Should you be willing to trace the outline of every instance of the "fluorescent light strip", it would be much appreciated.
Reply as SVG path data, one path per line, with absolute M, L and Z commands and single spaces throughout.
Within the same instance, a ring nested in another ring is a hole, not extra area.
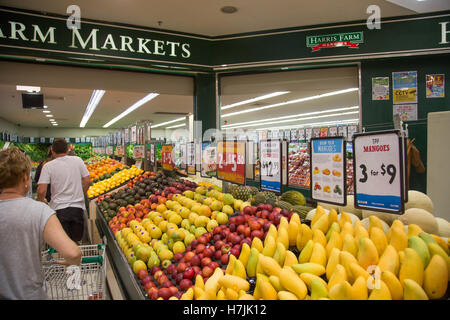
M 89 102 L 87 106 L 81 122 L 80 121 L 80 126 L 81 128 L 85 127 L 86 124 L 95 110 L 98 104 L 102 98 L 105 93 L 105 90 L 94 90 L 92 94 Z
M 277 127 L 262 128 L 254 129 L 255 131 L 259 131 L 280 129 L 290 129 L 301 128 L 311 126 L 319 126 L 334 125 L 343 124 L 358 123 L 360 119 L 349 119 L 345 120 L 341 120 L 331 121 L 319 122 L 302 124 L 298 125 Z
M 255 123 L 259 123 L 269 121 L 285 119 L 297 117 L 307 116 L 326 113 L 332 112 L 343 111 L 358 109 L 359 109 L 359 106 L 353 106 L 351 107 L 347 107 L 332 109 L 320 111 L 318 111 L 306 113 L 294 115 L 284 116 L 276 118 L 257 120 L 251 121 L 232 124 L 222 126 L 222 128 L 234 127 L 235 126 L 250 124 Z
M 230 113 L 222 115 L 222 118 L 226 117 L 230 117 L 236 115 L 246 113 L 263 110 L 263 109 L 267 109 L 271 108 L 278 107 L 290 104 L 302 102 L 313 100 L 325 97 L 336 95 L 347 93 L 359 90 L 359 88 L 351 88 L 347 89 L 335 91 L 334 91 L 323 94 L 292 100 L 287 101 L 271 105 L 254 108 L 249 109 Z
M 17 91 L 21 91 L 34 92 L 40 92 L 41 88 L 40 87 L 32 86 L 17 85 L 16 88 Z
M 356 114 L 360 112 L 358 111 L 349 111 L 351 112 L 347 112 L 332 114 L 318 116 L 308 117 L 299 118 L 283 120 L 279 121 L 274 121 L 262 123 L 257 123 L 245 125 L 231 127 L 230 129 L 252 127 L 264 125 L 281 123 L 297 121 L 301 121 L 315 119 L 330 117 L 343 116 L 343 115 Z
M 51 115 L 46 115 L 46 117 L 50 117 L 50 118 L 54 116 L 50 114 Z
M 177 128 L 182 127 L 187 125 L 184 123 L 182 124 L 176 125 L 165 128 L 168 129 Z
M 262 100 L 267 99 L 281 95 L 286 94 L 291 92 L 289 91 L 282 91 L 278 92 L 275 92 L 261 96 L 246 100 L 221 107 L 221 110 L 223 110 L 246 104 Z
M 50 113 L 52 111 L 48 110 L 43 110 L 43 113 Z
M 166 125 L 172 123 L 184 120 L 186 119 L 186 117 L 182 117 L 180 118 L 179 118 L 169 121 L 161 123 L 156 125 L 152 125 L 151 128 L 155 128 Z
M 119 115 L 103 126 L 103 128 L 109 127 L 111 125 L 127 115 L 143 105 L 144 104 L 153 99 L 159 95 L 158 93 L 149 93 L 143 98 L 138 101 L 123 112 Z

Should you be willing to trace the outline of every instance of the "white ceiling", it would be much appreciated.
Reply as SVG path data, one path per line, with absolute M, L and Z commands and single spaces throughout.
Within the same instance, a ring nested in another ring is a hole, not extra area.
M 417 13 L 413 10 L 392 2 L 400 3 L 408 7 L 408 3 L 416 2 L 416 0 L 322 0 L 211 0 L 173 0 L 169 1 L 153 0 L 57 0 L 41 0 L 37 1 L 23 0 L 0 0 L 0 4 L 12 7 L 66 15 L 67 6 L 75 4 L 81 8 L 81 17 L 85 18 L 143 26 L 210 36 L 214 36 L 274 29 L 342 22 L 368 19 L 366 11 L 369 5 L 378 5 L 381 10 L 382 17 L 409 15 Z M 450 9 L 450 0 L 428 0 L 420 3 L 420 12 Z M 220 9 L 224 6 L 234 6 L 239 10 L 232 14 L 224 14 Z M 442 6 L 436 6 L 435 2 L 440 2 Z

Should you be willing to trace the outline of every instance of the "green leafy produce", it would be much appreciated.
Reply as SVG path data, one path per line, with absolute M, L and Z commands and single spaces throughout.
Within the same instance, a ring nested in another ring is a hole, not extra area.
M 92 145 L 89 143 L 78 143 L 80 144 L 75 144 L 73 150 L 77 156 L 78 156 L 84 161 L 88 160 L 92 155 Z
M 131 144 L 127 146 L 126 149 L 126 153 L 128 158 L 133 158 L 133 152 L 134 146 L 135 145 Z
M 15 146 L 24 151 L 29 156 L 32 161 L 41 161 L 45 160 L 47 155 L 48 149 L 48 145 L 44 144 L 28 144 L 11 142 L 11 146 Z

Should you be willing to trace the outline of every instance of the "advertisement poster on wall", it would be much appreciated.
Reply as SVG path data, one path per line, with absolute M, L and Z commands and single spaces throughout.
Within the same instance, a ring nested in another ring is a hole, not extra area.
M 201 169 L 201 176 L 207 178 L 216 177 L 217 175 L 217 166 L 216 162 L 217 158 L 216 153 L 216 145 L 209 142 L 203 142 L 202 145 Z
M 404 121 L 414 121 L 418 119 L 417 114 L 417 104 L 399 104 L 393 106 L 393 113 L 394 115 L 398 114 L 399 115 L 401 120 Z
M 373 78 L 372 79 L 372 100 L 389 100 L 390 98 L 389 81 L 389 77 L 375 77 Z
M 426 75 L 426 98 L 444 98 L 445 96 L 445 75 L 443 74 L 429 74 L 431 75 Z
M 410 71 L 406 72 L 392 72 L 393 84 L 393 104 L 412 103 L 417 103 L 417 71 Z

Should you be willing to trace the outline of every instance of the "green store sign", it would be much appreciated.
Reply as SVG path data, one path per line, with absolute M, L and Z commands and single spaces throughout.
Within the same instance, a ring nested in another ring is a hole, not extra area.
M 319 51 L 323 48 L 344 47 L 355 48 L 359 48 L 359 44 L 364 42 L 363 33 L 362 31 L 360 32 L 352 32 L 332 34 L 315 36 L 308 36 L 306 39 L 306 44 L 308 48 L 312 48 L 313 52 Z

